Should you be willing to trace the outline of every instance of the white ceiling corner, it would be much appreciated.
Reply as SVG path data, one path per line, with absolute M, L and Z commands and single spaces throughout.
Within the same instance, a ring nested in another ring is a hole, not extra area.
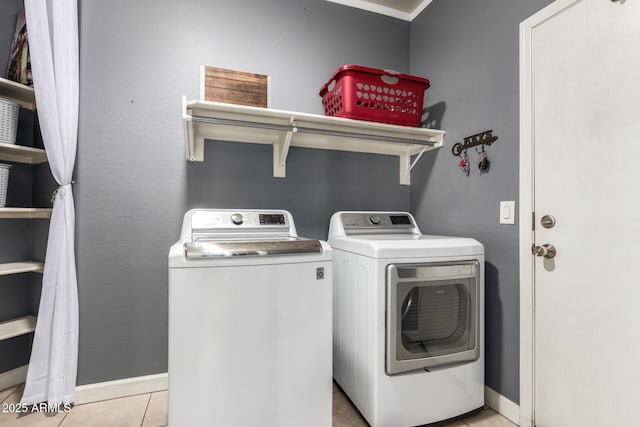
M 418 16 L 433 0 L 326 0 L 332 2 L 392 17 L 410 22 Z

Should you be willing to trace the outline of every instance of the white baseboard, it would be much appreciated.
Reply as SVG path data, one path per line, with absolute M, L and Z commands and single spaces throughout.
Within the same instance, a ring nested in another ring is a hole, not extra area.
M 79 386 L 76 389 L 76 405 L 141 394 L 163 391 L 168 389 L 168 373 L 136 377 Z M 519 405 L 486 386 L 485 387 L 485 404 L 519 426 Z M 0 374 L 0 390 L 22 383 L 26 379 L 27 365 L 10 371 Z
M 485 404 L 493 409 L 509 420 L 517 425 L 520 425 L 520 409 L 519 405 L 490 388 L 485 385 Z
M 168 388 L 168 373 L 159 374 L 137 377 L 78 386 L 76 389 L 76 396 L 75 403 L 76 405 L 129 396 L 167 390 Z
M 75 404 L 81 404 L 117 398 L 166 390 L 168 389 L 168 373 L 159 374 L 137 377 L 78 386 L 76 389 L 76 395 Z M 0 374 L 0 390 L 2 390 L 24 383 L 27 375 L 28 365 L 25 365 Z
M 24 383 L 27 375 L 28 365 L 25 365 L 5 372 L 0 373 L 0 390 L 2 390 Z

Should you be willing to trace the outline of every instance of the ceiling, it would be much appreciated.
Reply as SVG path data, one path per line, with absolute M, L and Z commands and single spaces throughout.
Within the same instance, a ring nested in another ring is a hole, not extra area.
M 345 5 L 389 16 L 407 21 L 411 21 L 423 11 L 432 0 L 326 0 L 328 1 Z

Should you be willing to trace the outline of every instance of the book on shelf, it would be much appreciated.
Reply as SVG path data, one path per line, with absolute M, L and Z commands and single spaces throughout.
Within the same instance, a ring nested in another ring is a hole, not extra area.
M 7 71 L 7 79 L 18 82 L 26 85 L 33 86 L 29 49 L 28 36 L 26 25 L 26 19 L 24 10 L 18 14 L 14 36 L 12 42 L 12 46 Z

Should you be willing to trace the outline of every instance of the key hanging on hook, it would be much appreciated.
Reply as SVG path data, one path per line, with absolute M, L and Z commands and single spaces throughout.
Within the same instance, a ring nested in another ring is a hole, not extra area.
M 480 152 L 477 148 L 475 149 L 479 156 L 478 167 L 480 172 L 483 173 L 488 171 L 490 164 L 490 162 L 486 153 L 484 144 L 483 144 Z
M 465 150 L 459 154 L 461 159 L 459 162 L 458 166 L 462 168 L 463 174 L 464 172 L 466 176 L 469 176 L 469 164 L 467 150 Z

